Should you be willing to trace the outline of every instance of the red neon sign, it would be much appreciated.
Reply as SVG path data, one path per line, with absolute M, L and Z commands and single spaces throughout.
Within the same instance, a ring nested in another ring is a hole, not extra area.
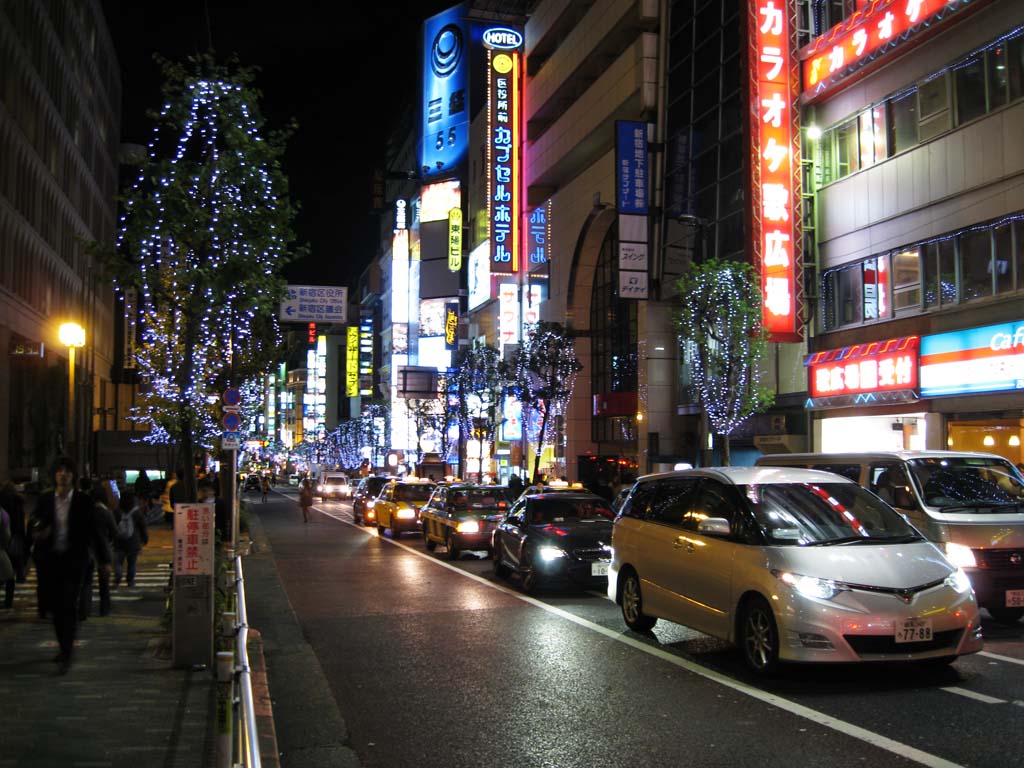
M 801 53 L 804 93 L 818 95 L 833 85 L 836 79 L 854 65 L 864 60 L 881 47 L 899 38 L 903 33 L 924 23 L 947 7 L 960 4 L 963 0 L 875 0 L 833 28 Z
M 808 357 L 809 389 L 812 397 L 818 397 L 916 389 L 918 385 L 919 351 L 919 337 L 911 336 L 816 353 Z
M 756 84 L 753 103 L 757 105 L 757 124 L 750 134 L 757 139 L 758 163 L 752 198 L 754 205 L 755 260 L 760 272 L 763 297 L 763 325 L 773 341 L 798 341 L 795 283 L 795 257 L 799 252 L 794 200 L 798 189 L 794 181 L 798 154 L 793 142 L 793 126 L 796 115 L 789 26 L 791 22 L 787 0 L 757 0 L 753 30 L 756 59 Z

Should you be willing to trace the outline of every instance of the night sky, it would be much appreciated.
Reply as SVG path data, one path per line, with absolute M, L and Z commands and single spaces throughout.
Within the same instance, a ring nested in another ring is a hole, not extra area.
M 299 241 L 310 245 L 310 256 L 287 267 L 284 274 L 292 284 L 351 285 L 374 254 L 378 224 L 369 210 L 372 168 L 383 166 L 385 139 L 397 121 L 402 105 L 413 98 L 417 67 L 417 34 L 423 20 L 457 3 L 453 0 L 427 0 L 420 2 L 331 3 L 296 0 L 272 3 L 240 0 L 101 0 L 121 66 L 123 86 L 122 142 L 147 144 L 153 128 L 145 112 L 160 107 L 160 77 L 153 53 L 178 61 L 209 48 L 210 39 L 220 60 L 235 52 L 243 65 L 259 66 L 256 84 L 264 92 L 260 106 L 269 128 L 282 128 L 292 117 L 299 123 L 284 160 L 284 172 L 290 179 L 292 199 L 300 205 L 296 226 Z

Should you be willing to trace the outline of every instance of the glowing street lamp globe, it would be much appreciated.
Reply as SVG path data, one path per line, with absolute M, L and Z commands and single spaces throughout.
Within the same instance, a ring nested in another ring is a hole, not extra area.
M 70 348 L 83 347 L 85 344 L 85 330 L 78 324 L 73 322 L 69 322 L 61 325 L 58 332 L 59 339 L 62 345 Z

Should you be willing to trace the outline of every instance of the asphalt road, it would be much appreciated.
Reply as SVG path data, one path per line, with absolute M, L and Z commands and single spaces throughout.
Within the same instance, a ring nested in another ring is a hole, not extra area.
M 443 546 L 428 554 L 421 539 L 411 533 L 395 541 L 352 523 L 348 502 L 318 503 L 312 522 L 304 525 L 291 489 L 280 489 L 266 505 L 250 494 L 266 550 L 255 587 L 247 589 L 251 625 L 263 632 L 283 766 L 323 765 L 563 768 L 613 766 L 851 766 L 855 765 L 1018 766 L 1022 761 L 1019 733 L 1024 704 L 1024 623 L 1009 628 L 986 622 L 986 651 L 939 670 L 908 666 L 790 667 L 780 677 L 765 680 L 749 675 L 729 646 L 680 626 L 660 621 L 650 637 L 628 632 L 615 605 L 598 593 L 554 591 L 527 598 L 513 582 L 496 580 L 484 554 L 465 553 L 455 564 L 447 560 Z

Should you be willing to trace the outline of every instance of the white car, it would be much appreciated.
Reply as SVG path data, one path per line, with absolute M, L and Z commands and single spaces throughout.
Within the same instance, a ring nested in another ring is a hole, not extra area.
M 328 472 L 322 476 L 317 486 L 317 492 L 320 496 L 322 501 L 326 501 L 333 498 L 342 499 L 347 499 L 351 498 L 353 490 L 347 475 L 342 473 L 332 473 Z
M 931 661 L 942 664 L 983 648 L 979 610 L 968 577 L 891 507 L 852 481 L 831 473 L 803 469 L 733 467 L 678 471 L 639 478 L 615 520 L 608 593 L 621 607 L 625 623 L 635 631 L 649 631 L 658 619 L 668 619 L 740 646 L 745 663 L 757 672 L 771 673 L 780 662 Z

